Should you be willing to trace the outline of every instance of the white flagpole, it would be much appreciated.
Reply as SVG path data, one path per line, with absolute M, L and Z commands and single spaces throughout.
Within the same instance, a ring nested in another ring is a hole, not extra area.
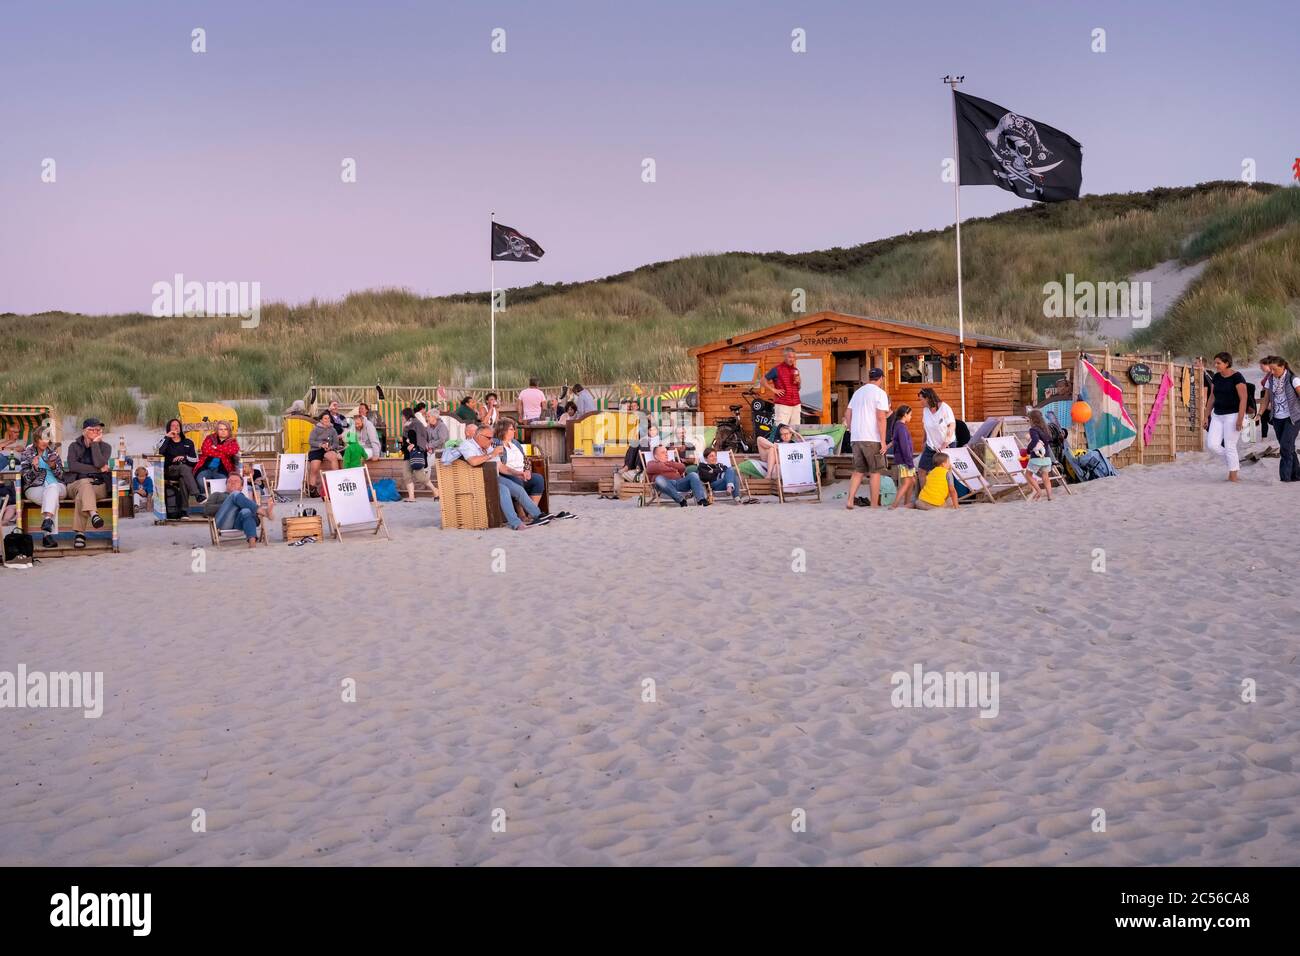
M 495 280 L 494 275 L 495 259 L 490 247 L 490 297 L 491 357 L 491 389 L 496 390 L 495 334 Z M 493 226 L 495 221 L 495 215 L 493 211 L 490 215 Z
M 964 321 L 962 286 L 961 243 L 960 226 L 960 162 L 957 127 L 957 117 L 956 86 L 964 81 L 964 76 L 947 75 L 943 80 L 952 89 L 953 121 L 953 157 L 955 165 L 954 174 L 955 227 L 956 241 L 958 318 L 961 406 L 961 416 L 965 421 L 966 411 Z

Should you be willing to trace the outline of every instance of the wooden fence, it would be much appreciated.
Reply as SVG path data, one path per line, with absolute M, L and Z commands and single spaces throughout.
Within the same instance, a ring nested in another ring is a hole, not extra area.
M 1135 442 L 1112 459 L 1115 468 L 1137 463 L 1152 464 L 1172 462 L 1179 453 L 1204 450 L 1204 431 L 1200 426 L 1203 396 L 1199 377 L 1192 366 L 1171 361 L 1168 356 L 1162 358 L 1143 355 L 1112 355 L 1107 351 L 1085 351 L 1081 353 L 1101 370 L 1112 374 L 1114 380 L 1122 389 L 1124 405 L 1137 426 L 1138 434 Z M 1065 372 L 1073 380 L 1080 350 L 1062 350 L 1059 369 L 1050 369 L 1048 351 L 1002 352 L 1000 367 L 1020 370 L 1020 401 L 1023 406 L 1038 406 L 1044 389 L 1049 387 L 1047 375 L 1053 382 Z M 1150 444 L 1144 442 L 1143 431 L 1165 372 L 1169 372 L 1174 382 L 1160 411 Z M 1129 377 L 1129 368 L 1138 363 L 1149 365 L 1152 375 L 1151 383 L 1142 385 L 1134 384 Z M 1187 382 L 1187 398 L 1184 402 L 1184 374 Z

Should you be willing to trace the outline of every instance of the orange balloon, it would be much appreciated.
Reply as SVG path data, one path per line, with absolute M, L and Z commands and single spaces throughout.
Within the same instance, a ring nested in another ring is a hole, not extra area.
M 1071 411 L 1071 418 L 1075 423 L 1082 424 L 1090 420 L 1092 416 L 1092 410 L 1089 404 L 1084 401 L 1077 401 L 1073 403 Z

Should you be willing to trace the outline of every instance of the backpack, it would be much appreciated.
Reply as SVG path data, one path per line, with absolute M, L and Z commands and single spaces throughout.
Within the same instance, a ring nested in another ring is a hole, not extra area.
M 16 527 L 4 538 L 4 557 L 6 562 L 20 559 L 31 560 L 34 556 L 34 540 L 31 535 L 23 532 Z
M 1097 478 L 1112 477 L 1116 475 L 1116 471 L 1099 449 L 1092 449 L 1074 460 L 1081 479 L 1085 481 L 1092 480 Z

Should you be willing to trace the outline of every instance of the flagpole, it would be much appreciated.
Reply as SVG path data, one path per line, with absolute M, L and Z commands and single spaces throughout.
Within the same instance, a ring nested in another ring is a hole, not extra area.
M 960 222 L 960 161 L 957 126 L 957 117 L 956 86 L 964 81 L 964 76 L 956 76 L 948 75 L 943 78 L 943 82 L 948 85 L 952 91 L 953 122 L 954 186 L 958 316 L 961 407 L 961 416 L 965 421 L 966 413 L 964 319 L 962 283 L 962 268 Z
M 491 389 L 496 390 L 495 332 L 495 280 L 494 276 L 495 258 L 490 251 L 490 312 L 491 344 Z M 495 221 L 495 214 L 493 210 L 490 214 L 492 225 Z

